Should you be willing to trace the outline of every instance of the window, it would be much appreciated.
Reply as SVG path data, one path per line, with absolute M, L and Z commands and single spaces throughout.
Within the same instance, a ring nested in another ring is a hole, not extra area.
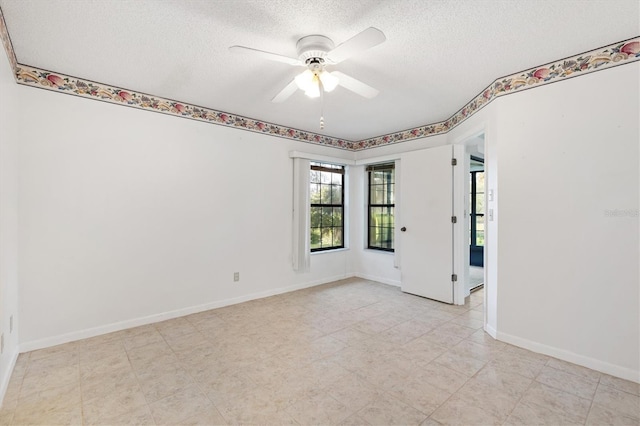
M 394 246 L 395 175 L 395 167 L 394 163 L 385 164 L 371 165 L 367 167 L 368 179 L 368 248 L 394 252 Z
M 470 245 L 479 247 L 484 246 L 484 171 L 480 170 L 481 171 L 471 171 L 471 182 L 470 205 L 471 209 L 470 216 L 471 223 L 470 224 Z
M 323 163 L 311 162 L 310 171 L 310 242 L 311 252 L 335 249 L 344 247 L 344 219 L 343 215 L 344 209 L 344 177 L 345 171 L 344 166 Z

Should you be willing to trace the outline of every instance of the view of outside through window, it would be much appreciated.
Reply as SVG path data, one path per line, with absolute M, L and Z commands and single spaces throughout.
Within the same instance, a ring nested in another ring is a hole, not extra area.
M 310 240 L 311 252 L 344 247 L 343 234 L 344 223 L 343 218 L 344 203 L 343 199 L 344 167 L 331 164 L 312 162 L 310 174 Z
M 395 189 L 394 168 L 394 164 L 370 166 L 368 169 L 369 175 L 369 226 L 368 247 L 371 248 L 392 251 L 394 250 L 394 218 L 395 200 L 394 193 Z
M 476 171 L 470 173 L 471 179 L 471 189 L 470 200 L 471 212 L 470 216 L 471 222 L 470 245 L 477 246 L 484 246 L 485 230 L 484 216 L 485 212 L 484 199 L 485 188 L 484 181 L 484 171 Z

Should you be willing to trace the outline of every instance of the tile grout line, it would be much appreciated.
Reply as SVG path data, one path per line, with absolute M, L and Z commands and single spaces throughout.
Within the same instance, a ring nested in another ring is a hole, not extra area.
M 209 397 L 207 393 L 205 393 L 200 384 L 192 375 L 188 370 L 185 370 L 193 382 L 193 383 L 201 393 L 211 404 L 216 410 L 220 416 L 222 418 L 229 424 L 228 420 L 222 414 L 219 409 L 216 405 Z M 172 346 L 168 343 L 164 335 L 160 332 L 154 323 L 154 328 L 160 335 L 165 343 L 170 349 L 176 358 L 177 363 L 181 369 L 183 366 L 183 362 Z M 159 400 L 165 399 L 170 397 L 170 395 Z M 194 326 L 198 332 L 201 330 Z M 151 413 L 153 418 L 155 423 L 155 417 L 153 417 L 153 413 Z M 182 421 L 190 419 L 188 417 Z M 207 341 L 210 341 L 209 338 L 206 338 Z M 190 324 L 192 323 L 187 320 Z
M 504 425 L 509 419 L 515 410 L 529 390 L 536 381 L 534 377 L 527 387 L 517 400 L 512 409 L 509 413 L 505 419 L 502 424 Z
M 78 377 L 80 392 L 80 407 L 81 423 L 83 426 L 86 424 L 84 416 L 84 398 L 82 374 L 81 364 L 82 366 L 80 353 L 78 353 L 78 373 L 79 377 Z
M 135 368 L 130 356 L 129 351 L 126 347 L 124 342 L 124 338 L 121 338 L 121 343 L 126 354 L 130 365 L 134 375 L 136 379 L 136 382 L 144 398 L 146 403 L 146 407 L 148 410 L 155 425 L 157 425 L 156 419 L 153 415 L 148 398 L 143 389 L 142 385 L 138 376 L 137 369 Z M 131 413 L 139 407 L 135 407 L 128 413 Z M 154 323 L 154 329 L 157 333 L 157 330 Z M 163 339 L 164 342 L 164 337 L 160 334 Z M 130 349 L 136 349 L 135 347 Z M 127 413 L 123 413 L 123 415 Z
M 597 393 L 598 389 L 599 388 L 602 375 L 601 373 L 598 377 L 598 380 L 596 385 L 596 389 L 592 398 L 591 401 L 589 408 L 587 412 L 587 415 L 585 419 L 585 426 L 588 421 L 591 414 L 591 411 L 595 403 L 595 397 Z

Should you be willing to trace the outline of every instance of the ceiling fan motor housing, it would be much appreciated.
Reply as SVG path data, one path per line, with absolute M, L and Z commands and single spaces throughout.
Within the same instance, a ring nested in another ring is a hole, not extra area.
M 333 50 L 334 44 L 332 40 L 327 37 L 320 35 L 311 35 L 299 39 L 296 46 L 298 55 L 300 60 L 308 65 L 311 70 L 315 69 L 311 67 L 322 67 L 322 65 L 327 59 L 327 52 Z

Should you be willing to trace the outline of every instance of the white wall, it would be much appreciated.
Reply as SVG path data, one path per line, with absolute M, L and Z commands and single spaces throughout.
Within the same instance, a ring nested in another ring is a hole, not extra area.
M 5 330 L 8 315 L 15 310 L 17 297 L 15 243 L 19 242 L 21 350 L 27 350 L 195 310 L 357 274 L 400 281 L 390 255 L 364 250 L 364 166 L 351 167 L 351 250 L 312 256 L 310 274 L 295 274 L 291 267 L 291 225 L 292 169 L 288 151 L 297 150 L 363 161 L 454 142 L 479 128 L 486 128 L 488 185 L 496 189 L 494 205 L 501 218 L 488 228 L 496 275 L 488 278 L 487 298 L 497 310 L 487 312 L 487 321 L 501 339 L 637 381 L 639 368 L 638 217 L 605 217 L 605 210 L 638 209 L 638 62 L 500 98 L 446 135 L 353 153 L 16 86 L 5 61 L 0 69 L 0 140 L 1 230 L 0 243 L 1 295 L 0 330 Z M 16 172 L 20 197 L 20 227 L 16 238 Z M 240 283 L 232 282 L 234 271 L 240 271 Z M 17 346 L 8 340 L 9 354 Z M 4 373 L 8 357 L 0 359 Z
M 487 204 L 494 212 L 494 221 L 487 223 L 487 243 L 486 328 L 501 340 L 631 380 L 640 381 L 640 302 L 638 202 L 639 194 L 639 144 L 640 64 L 635 63 L 499 98 L 446 135 L 446 143 L 460 143 L 479 132 L 485 132 L 486 187 L 494 190 L 494 199 Z M 423 147 L 424 143 L 411 142 L 356 153 L 359 161 Z M 357 270 L 382 269 L 375 274 L 386 276 L 393 274 L 392 263 L 357 253 Z M 616 210 L 632 212 L 624 217 L 606 217 L 606 211 Z M 435 136 L 428 147 L 439 145 Z
M 18 193 L 17 168 L 18 156 L 17 152 L 18 142 L 18 129 L 15 124 L 18 118 L 20 101 L 18 93 L 22 90 L 15 83 L 6 55 L 0 54 L 0 333 L 4 333 L 4 349 L 0 357 L 0 402 L 4 395 L 18 352 L 18 264 L 17 260 L 18 244 Z M 9 317 L 13 316 L 14 322 L 13 333 L 9 327 Z
M 173 315 L 331 280 L 351 275 L 350 250 L 311 257 L 311 273 L 297 274 L 291 268 L 292 161 L 287 154 L 292 150 L 320 153 L 336 157 L 353 158 L 353 153 L 123 107 L 30 88 L 22 93 L 24 109 L 17 120 L 20 131 L 20 280 L 21 350 L 27 350 L 159 319 L 162 314 Z M 240 282 L 233 282 L 233 272 L 240 272 Z
M 639 237 L 639 169 L 640 63 L 634 63 L 508 96 L 496 101 L 497 133 L 493 135 L 497 146 L 499 193 L 499 246 L 498 337 L 510 342 L 636 381 L 640 380 Z M 607 210 L 625 210 L 623 217 L 607 217 Z

